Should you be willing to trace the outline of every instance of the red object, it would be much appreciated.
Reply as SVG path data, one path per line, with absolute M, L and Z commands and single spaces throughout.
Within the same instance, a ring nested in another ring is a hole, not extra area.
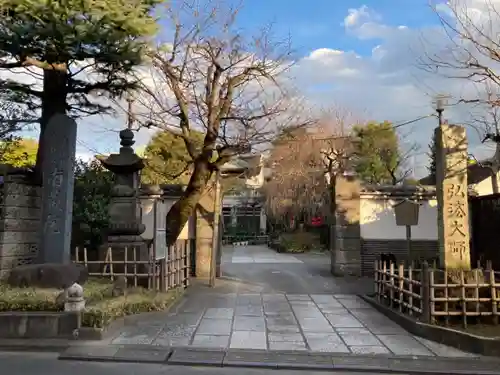
M 323 219 L 322 221 L 322 217 L 315 217 L 313 218 L 312 219 L 311 224 L 314 226 L 318 226 L 322 225 Z

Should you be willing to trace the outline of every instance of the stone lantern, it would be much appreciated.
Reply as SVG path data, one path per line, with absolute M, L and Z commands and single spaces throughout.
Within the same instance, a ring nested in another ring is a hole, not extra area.
M 110 220 L 107 235 L 107 241 L 101 249 L 100 256 L 103 260 L 109 246 L 113 249 L 113 260 L 117 258 L 121 259 L 126 247 L 130 252 L 134 248 L 138 250 L 137 254 L 142 261 L 148 259 L 148 250 L 147 245 L 141 235 L 145 230 L 145 226 L 142 222 L 140 201 L 138 197 L 139 193 L 140 171 L 145 167 L 144 160 L 135 153 L 132 146 L 135 142 L 133 132 L 129 129 L 125 129 L 119 132 L 121 146 L 119 153 L 110 155 L 106 157 L 98 157 L 98 159 L 106 169 L 115 174 L 115 184 L 112 189 L 110 206 L 109 207 L 109 218 Z

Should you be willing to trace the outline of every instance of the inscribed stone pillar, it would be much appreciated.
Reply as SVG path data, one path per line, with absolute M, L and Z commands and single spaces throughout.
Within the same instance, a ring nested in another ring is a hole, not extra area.
M 449 269 L 470 269 L 468 201 L 467 162 L 468 157 L 466 133 L 465 128 L 461 126 L 445 124 L 435 130 L 437 145 L 436 185 L 438 204 L 438 232 L 441 267 Z
M 41 223 L 41 234 L 39 258 L 39 263 L 68 263 L 70 259 L 71 233 L 72 223 L 74 174 L 74 166 L 77 132 L 77 125 L 74 120 L 63 114 L 58 114 L 51 118 L 46 127 L 44 140 L 42 200 Z

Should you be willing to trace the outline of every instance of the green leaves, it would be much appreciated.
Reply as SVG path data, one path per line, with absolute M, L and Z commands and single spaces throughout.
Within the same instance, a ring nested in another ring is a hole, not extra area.
M 73 206 L 73 230 L 72 237 L 74 246 L 86 246 L 93 250 L 103 243 L 103 239 L 104 229 L 108 226 L 109 218 L 108 209 L 111 197 L 111 191 L 114 180 L 113 174 L 102 167 L 98 161 L 95 160 L 90 162 L 77 161 L 75 168 L 74 201 Z
M 428 156 L 430 160 L 429 159 L 429 164 L 427 167 L 429 173 L 435 181 L 436 176 L 437 160 L 436 161 L 437 154 L 436 156 L 437 148 L 437 141 L 435 133 L 434 133 L 432 137 L 431 142 L 429 145 L 429 149 Z
M 54 69 L 54 64 L 60 64 L 57 69 L 63 69 L 69 72 L 65 87 L 60 88 L 67 101 L 70 110 L 81 109 L 80 114 L 84 113 L 86 108 L 92 108 L 93 113 L 104 111 L 105 107 L 88 101 L 87 95 L 98 92 L 106 92 L 115 97 L 135 87 L 135 82 L 130 82 L 124 77 L 143 61 L 145 51 L 157 30 L 157 23 L 151 12 L 162 0 L 0 0 L 0 69 L 11 69 L 17 67 L 35 67 L 46 70 Z M 7 78 L 0 81 L 0 89 L 9 99 L 29 106 L 35 100 L 37 104 L 35 110 L 49 93 L 35 90 L 33 87 Z
M 35 166 L 38 147 L 38 143 L 34 140 L 30 139 L 15 139 L 13 140 L 0 142 L 0 164 L 5 164 L 17 167 L 30 167 Z
M 189 179 L 193 160 L 188 152 L 183 139 L 180 135 L 167 131 L 159 132 L 151 139 L 144 152 L 144 156 L 146 159 L 146 166 L 141 175 L 143 182 L 151 184 L 172 184 L 181 183 L 186 184 Z M 191 131 L 191 137 L 195 144 L 198 154 L 201 150 L 203 143 L 204 134 L 199 132 Z
M 391 183 L 391 172 L 396 170 L 400 161 L 399 143 L 397 134 L 391 123 L 387 122 L 377 123 L 373 122 L 363 126 L 356 126 L 353 130 L 354 134 L 358 141 L 355 146 L 357 158 L 356 167 L 356 171 L 360 178 L 369 183 L 378 184 Z

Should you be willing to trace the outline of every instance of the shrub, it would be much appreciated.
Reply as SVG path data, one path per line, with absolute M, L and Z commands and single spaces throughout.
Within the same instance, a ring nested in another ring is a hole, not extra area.
M 162 311 L 169 307 L 175 301 L 182 289 L 168 291 L 165 293 L 146 291 L 139 293 L 129 294 L 109 300 L 104 300 L 94 305 L 88 307 L 82 316 L 82 326 L 86 327 L 103 328 L 115 320 L 123 317 L 147 312 Z
M 284 249 L 288 252 L 292 252 L 299 253 L 321 248 L 321 246 L 318 235 L 308 232 L 296 232 L 283 234 L 279 237 L 279 242 Z
M 63 311 L 63 304 L 57 303 L 56 299 L 61 290 L 45 288 L 21 288 L 0 284 L 0 312 L 5 311 Z M 89 280 L 84 287 L 84 295 L 88 305 L 96 301 L 102 300 L 107 297 L 111 297 L 113 285 L 108 282 L 97 280 Z
M 170 306 L 182 292 L 183 288 L 175 289 L 164 293 L 138 288 L 128 289 L 126 296 L 113 297 L 113 285 L 107 280 L 90 280 L 84 286 L 84 294 L 86 302 L 86 308 L 82 315 L 82 326 L 86 327 L 103 328 L 115 319 L 144 312 L 161 311 Z M 63 304 L 56 301 L 57 297 L 61 291 L 57 289 L 31 288 L 17 288 L 0 284 L 0 312 L 14 311 L 35 312 L 60 312 L 64 310 Z

